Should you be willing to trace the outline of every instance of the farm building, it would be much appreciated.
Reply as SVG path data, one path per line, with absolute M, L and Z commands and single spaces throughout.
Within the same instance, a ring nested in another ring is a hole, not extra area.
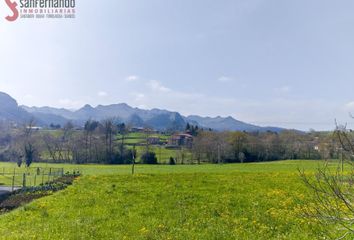
M 176 134 L 171 137 L 169 141 L 169 145 L 174 146 L 184 146 L 190 148 L 192 147 L 193 141 L 193 136 L 189 134 L 184 133 L 182 134 Z
M 133 127 L 133 129 L 132 127 L 130 131 L 133 132 L 137 132 L 135 133 L 140 132 L 141 132 L 141 133 L 145 131 L 145 128 L 141 127 Z

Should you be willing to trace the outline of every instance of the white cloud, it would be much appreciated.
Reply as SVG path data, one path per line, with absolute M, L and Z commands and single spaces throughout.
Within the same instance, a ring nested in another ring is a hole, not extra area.
M 222 76 L 218 78 L 218 81 L 221 82 L 225 83 L 226 82 L 230 82 L 234 80 L 230 77 L 226 76 Z
M 134 82 L 138 80 L 139 80 L 139 76 L 133 75 L 131 75 L 125 78 L 127 79 L 124 79 L 128 82 Z
M 100 91 L 96 94 L 100 97 L 104 97 L 108 96 L 108 93 L 104 91 Z
M 154 91 L 159 92 L 171 92 L 171 89 L 168 88 L 162 85 L 159 81 L 153 80 L 152 80 L 148 82 L 148 86 Z

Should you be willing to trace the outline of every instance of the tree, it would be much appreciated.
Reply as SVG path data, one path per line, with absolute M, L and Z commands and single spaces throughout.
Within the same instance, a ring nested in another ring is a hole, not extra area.
M 144 134 L 145 154 L 148 154 L 150 151 L 150 138 L 152 131 L 151 129 L 147 128 L 144 129 Z
M 238 158 L 240 162 L 240 163 L 244 163 L 244 162 L 246 158 L 245 154 L 243 152 L 239 152 L 238 157 Z
M 98 128 L 99 124 L 99 122 L 91 120 L 87 120 L 84 127 L 85 132 L 85 136 L 86 156 L 86 162 L 92 161 L 93 155 L 93 150 L 92 145 L 93 135 L 94 131 Z
M 38 159 L 38 152 L 34 143 L 35 141 L 33 134 L 33 132 L 35 128 L 35 123 L 34 119 L 32 119 L 27 123 L 29 124 L 25 124 L 24 128 L 23 145 L 23 150 L 25 159 L 25 163 L 27 167 L 31 167 L 30 166 L 37 157 Z
M 114 154 L 114 147 L 113 143 L 114 137 L 117 131 L 117 129 L 115 125 L 114 124 L 113 119 L 108 119 L 103 122 L 104 133 L 105 137 L 105 144 L 106 158 L 106 162 L 110 163 L 113 162 Z M 121 153 L 122 155 L 122 150 Z
M 25 161 L 26 167 L 30 167 L 30 166 L 32 163 L 35 157 L 36 150 L 34 146 L 30 143 L 29 143 L 25 145 Z
M 177 153 L 178 159 L 180 159 L 180 164 L 183 165 L 185 164 L 185 156 L 186 158 L 185 150 L 183 146 L 181 146 L 178 151 L 178 155 Z
M 245 154 L 244 154 L 247 138 L 247 134 L 243 132 L 234 132 L 229 134 L 228 141 L 230 145 L 233 157 L 236 161 L 241 162 L 245 161 Z
M 191 126 L 188 122 L 185 129 L 186 131 L 190 131 L 191 130 Z
M 345 126 L 338 126 L 334 134 L 337 137 L 343 152 L 343 160 L 339 161 L 336 168 L 331 167 L 328 161 L 325 162 L 324 166 L 319 168 L 314 176 L 312 174 L 308 174 L 303 170 L 300 171 L 300 175 L 303 181 L 312 193 L 312 204 L 303 210 L 303 215 L 308 218 L 314 219 L 324 225 L 324 226 L 331 225 L 336 227 L 338 231 L 334 232 L 325 232 L 330 238 L 345 239 L 343 238 L 353 239 L 354 235 L 354 174 L 353 170 L 354 142 L 353 134 L 347 130 Z M 344 170 L 345 165 L 351 168 L 347 171 Z M 346 160 L 346 164 L 344 164 L 344 160 Z
M 185 131 L 193 136 L 197 136 L 199 132 L 199 127 L 197 126 L 192 125 L 189 123 L 187 123 Z
M 197 159 L 199 164 L 201 157 L 205 159 L 210 163 L 221 163 L 225 161 L 227 157 L 229 150 L 229 145 L 227 139 L 228 132 L 200 132 L 196 138 L 194 139 L 194 143 L 192 148 L 193 154 Z
M 141 157 L 142 163 L 145 164 L 156 164 L 158 163 L 157 160 L 156 154 L 153 152 L 145 152 Z
M 124 161 L 123 156 L 124 158 L 124 154 L 125 142 L 126 136 L 128 133 L 129 132 L 127 126 L 126 127 L 125 123 L 122 123 L 117 125 L 118 133 L 119 133 L 121 138 L 120 139 L 121 141 L 119 149 L 120 151 L 121 160 L 122 162 Z
M 175 159 L 172 157 L 170 157 L 169 160 L 169 165 L 176 165 Z
M 50 133 L 44 135 L 43 138 L 45 144 L 48 152 L 53 162 L 61 162 L 65 159 L 62 158 L 62 148 L 61 143 L 58 138 L 54 136 Z
M 65 161 L 66 159 L 69 163 L 70 162 L 73 160 L 74 145 L 73 143 L 75 130 L 74 132 L 74 126 L 72 122 L 70 121 L 68 121 L 64 126 L 62 130 L 63 133 L 62 138 L 63 149 L 65 150 L 64 155 Z

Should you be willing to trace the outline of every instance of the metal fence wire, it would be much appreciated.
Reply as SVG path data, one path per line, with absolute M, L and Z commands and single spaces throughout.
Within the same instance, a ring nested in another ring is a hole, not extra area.
M 30 187 L 42 185 L 52 182 L 56 179 L 63 177 L 64 173 L 64 168 L 7 168 L 3 167 L 5 168 L 0 168 L 0 186 L 12 187 L 13 190 L 19 188 Z

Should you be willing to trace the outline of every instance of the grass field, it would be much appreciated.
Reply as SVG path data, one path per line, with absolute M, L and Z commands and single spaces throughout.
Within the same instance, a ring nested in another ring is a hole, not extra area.
M 170 157 L 174 158 L 174 159 L 177 163 L 181 163 L 181 155 L 183 151 L 184 157 L 184 163 L 188 163 L 192 162 L 192 156 L 191 152 L 186 149 L 181 150 L 177 149 L 168 149 L 163 146 L 159 146 L 153 145 L 149 147 L 149 151 L 151 151 L 155 153 L 157 159 L 160 164 L 168 164 L 169 162 Z M 136 148 L 138 157 L 139 156 L 141 156 L 146 152 L 146 148 L 143 146 L 137 146 Z
M 299 167 L 312 171 L 321 163 L 314 161 L 284 161 L 280 162 L 251 164 L 171 166 L 165 165 L 152 166 L 136 165 L 136 175 L 130 175 L 131 166 L 84 165 L 80 166 L 55 164 L 50 167 L 63 167 L 67 170 L 80 168 L 84 175 L 77 180 L 74 185 L 63 191 L 41 199 L 8 214 L 0 215 L 0 239 L 319 239 L 319 226 L 312 221 L 299 216 L 301 206 L 297 200 L 307 201 L 307 190 L 299 179 L 297 171 Z M 14 167 L 8 163 L 0 163 L 0 167 Z M 39 167 L 47 167 L 40 163 Z

